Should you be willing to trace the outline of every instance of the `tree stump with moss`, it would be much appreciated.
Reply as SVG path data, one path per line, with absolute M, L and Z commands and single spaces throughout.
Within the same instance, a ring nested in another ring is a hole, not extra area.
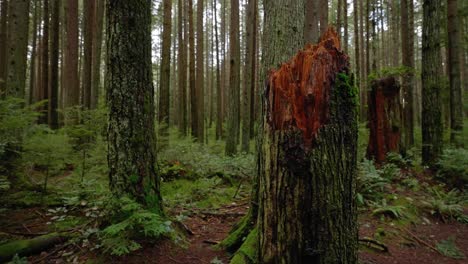
M 258 229 L 258 263 L 357 263 L 357 235 L 355 191 L 357 144 L 357 112 L 356 97 L 357 91 L 350 76 L 348 56 L 341 51 L 337 33 L 330 28 L 322 37 L 319 45 L 309 45 L 277 70 L 270 72 L 263 102 L 263 131 L 258 161 L 260 182 Z
M 369 127 L 370 131 L 369 138 L 369 142 L 367 152 L 367 158 L 374 159 L 377 163 L 381 163 L 385 161 L 387 153 L 391 152 L 400 153 L 402 116 L 403 112 L 399 97 L 400 87 L 397 81 L 393 76 L 372 81 L 371 86 L 371 90 L 368 94 L 369 99 L 368 104 Z

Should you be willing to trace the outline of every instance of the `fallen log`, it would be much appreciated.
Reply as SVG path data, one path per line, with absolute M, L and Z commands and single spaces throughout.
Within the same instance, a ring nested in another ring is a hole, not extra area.
M 59 243 L 62 243 L 68 240 L 69 236 L 63 234 L 57 233 L 52 233 L 40 236 L 30 239 L 12 241 L 2 245 L 0 245 L 0 262 L 6 262 L 11 260 L 16 254 L 21 257 L 24 257 L 40 253 L 46 250 Z

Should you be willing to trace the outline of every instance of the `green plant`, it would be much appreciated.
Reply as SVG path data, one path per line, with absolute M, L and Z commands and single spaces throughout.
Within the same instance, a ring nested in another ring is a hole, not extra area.
M 459 149 L 452 148 L 454 149 L 445 149 L 439 160 L 438 164 L 438 172 L 437 176 L 438 178 L 452 187 L 456 187 L 462 189 L 468 185 L 468 149 L 458 148 Z
M 463 259 L 466 257 L 465 256 L 461 250 L 456 246 L 455 242 L 455 238 L 456 237 L 452 236 L 447 239 L 448 240 L 443 240 L 436 244 L 436 247 L 439 252 L 444 255 L 451 258 L 458 259 Z
M 405 207 L 400 205 L 388 205 L 385 199 L 383 199 L 381 203 L 376 203 L 373 205 L 377 208 L 372 211 L 372 215 L 377 216 L 382 215 L 389 216 L 395 219 L 400 219 L 405 217 L 406 216 L 405 211 Z
M 439 216 L 445 223 L 448 220 L 456 220 L 460 219 L 462 221 L 467 218 L 463 213 L 463 203 L 466 203 L 467 200 L 464 194 L 459 191 L 455 189 L 450 190 L 449 192 L 445 192 L 442 188 L 438 187 L 434 187 L 427 189 L 431 196 L 427 201 L 422 201 L 424 207 L 430 210 L 429 212 L 433 215 Z
M 140 248 L 141 246 L 137 241 L 141 237 L 157 239 L 165 236 L 170 237 L 174 232 L 170 221 L 166 220 L 163 216 L 145 209 L 137 202 L 127 197 L 123 197 L 119 199 L 111 199 L 110 207 L 112 218 L 110 223 L 113 223 L 100 232 L 100 237 L 105 252 L 109 252 L 113 255 L 124 255 Z
M 396 179 L 396 178 L 400 176 L 400 168 L 396 165 L 392 163 L 387 163 L 389 164 L 385 164 L 379 171 L 382 177 L 391 181 Z
M 366 159 L 359 164 L 358 185 L 358 192 L 357 196 L 359 204 L 364 205 L 368 201 L 374 201 L 382 199 L 385 186 L 389 183 L 389 179 L 387 179 L 381 176 L 382 172 L 376 168 L 374 162 Z

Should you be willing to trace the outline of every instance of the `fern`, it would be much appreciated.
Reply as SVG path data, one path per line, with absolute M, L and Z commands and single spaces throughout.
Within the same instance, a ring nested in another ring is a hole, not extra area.
M 442 218 L 443 221 L 452 220 L 461 220 L 461 223 L 465 221 L 467 217 L 462 213 L 464 212 L 463 203 L 467 201 L 466 197 L 459 190 L 453 189 L 448 192 L 444 192 L 440 187 L 433 187 L 428 189 L 428 192 L 433 195 L 427 201 L 423 201 L 423 206 L 430 210 L 431 215 L 436 215 Z

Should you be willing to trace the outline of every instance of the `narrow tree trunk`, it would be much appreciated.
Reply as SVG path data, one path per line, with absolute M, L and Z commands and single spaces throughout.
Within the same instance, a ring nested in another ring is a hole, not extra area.
M 394 77 L 388 77 L 383 79 L 374 80 L 371 85 L 372 89 L 369 93 L 369 107 L 368 105 L 369 113 L 369 127 L 370 129 L 369 142 L 367 150 L 367 158 L 373 159 L 378 163 L 385 162 L 387 153 L 391 152 L 398 153 L 400 152 L 401 135 L 403 116 L 403 110 L 400 101 L 399 95 L 400 91 L 400 87 Z
M 443 131 L 441 101 L 440 97 L 442 88 L 441 63 L 441 37 L 439 23 L 437 18 L 440 17 L 440 11 L 441 0 L 423 0 L 423 7 L 422 56 L 422 149 L 422 158 L 424 164 L 432 166 L 438 159 L 442 151 L 443 141 Z
M 187 106 L 186 108 L 187 100 L 186 102 L 187 96 L 186 90 L 187 84 L 187 53 L 186 46 L 188 42 L 186 38 L 184 38 L 184 32 L 186 27 L 184 11 L 185 9 L 185 1 L 181 0 L 178 0 L 178 19 L 178 43 L 179 41 L 178 50 L 178 82 L 180 107 L 179 112 L 179 129 L 182 135 L 185 136 L 187 135 Z
M 451 143 L 458 146 L 463 146 L 462 132 L 463 134 L 463 106 L 462 87 L 461 83 L 459 53 L 460 55 L 459 46 L 460 41 L 459 30 L 458 11 L 457 0 L 447 0 L 447 12 L 448 20 L 447 24 L 448 28 L 448 50 L 449 54 L 448 63 L 449 67 L 450 93 L 451 133 Z
M 324 34 L 328 27 L 328 0 L 320 0 L 319 7 L 318 5 L 317 10 L 319 10 L 320 29 L 320 35 Z
M 8 36 L 7 65 L 6 88 L 6 95 L 13 96 L 24 99 L 25 97 L 26 80 L 27 58 L 28 45 L 29 27 L 29 14 L 30 0 L 14 0 L 9 3 Z
M 32 39 L 31 46 L 32 46 L 30 62 L 29 83 L 29 96 L 28 100 L 29 104 L 31 104 L 36 101 L 35 100 L 34 96 L 36 87 L 36 73 L 35 75 L 36 67 L 37 47 L 37 43 L 39 28 L 39 22 L 38 24 L 39 16 L 39 11 L 41 7 L 40 2 L 41 1 L 38 1 L 34 3 L 33 23 L 32 31 L 33 29 L 32 35 Z
M 248 3 L 246 13 L 247 11 L 246 28 L 246 39 L 245 65 L 243 79 L 244 83 L 242 112 L 243 112 L 242 125 L 242 142 L 241 147 L 242 151 L 247 153 L 249 152 L 250 138 L 250 119 L 253 118 L 251 110 L 252 91 L 254 90 L 255 86 L 255 60 L 256 56 L 255 52 L 256 42 L 256 38 L 254 33 L 256 24 L 255 19 L 256 6 L 257 4 L 256 0 L 249 0 Z
M 90 100 L 91 109 L 97 108 L 101 89 L 101 57 L 102 53 L 103 33 L 104 14 L 105 2 L 107 0 L 97 0 L 95 6 L 95 11 L 93 25 L 92 42 L 93 48 L 92 55 L 91 90 L 91 102 Z
M 191 134 L 195 139 L 198 135 L 198 121 L 196 91 L 195 65 L 195 44 L 193 12 L 193 5 L 192 0 L 188 0 L 188 11 L 189 23 L 188 21 L 189 29 L 189 78 L 190 101 L 191 117 Z
M 1 0 L 1 4 L 0 6 L 1 10 L 0 19 L 0 97 L 5 96 L 6 88 L 5 84 L 7 77 L 7 50 L 8 38 L 7 40 L 8 34 L 8 0 Z
M 50 86 L 49 79 L 49 31 L 50 21 L 49 4 L 49 0 L 44 0 L 43 7 L 43 21 L 42 44 L 41 69 L 41 89 L 40 96 L 41 100 L 49 100 L 49 84 Z M 48 123 L 48 107 L 49 101 L 42 110 L 44 112 L 39 119 L 39 123 L 46 124 Z
M 51 31 L 51 45 L 50 68 L 51 75 L 50 84 L 50 91 L 49 114 L 49 124 L 50 128 L 54 129 L 58 129 L 59 126 L 58 121 L 58 103 L 59 99 L 58 95 L 59 89 L 59 38 L 60 10 L 60 0 L 52 0 Z
M 83 33 L 84 52 L 82 67 L 82 105 L 88 109 L 92 109 L 91 100 L 92 102 L 92 82 L 93 42 L 93 36 L 95 16 L 95 7 L 96 5 L 95 0 L 84 0 L 84 8 Z
M 162 49 L 160 71 L 159 104 L 158 119 L 159 123 L 163 126 L 160 132 L 164 135 L 167 135 L 167 126 L 169 126 L 169 111 L 170 95 L 171 55 L 171 41 L 172 19 L 172 0 L 163 0 L 163 21 L 162 44 Z
M 355 63 L 355 75 L 357 79 L 356 82 L 359 86 L 361 77 L 360 70 L 360 65 L 361 67 L 360 60 L 361 57 L 360 52 L 360 44 L 361 46 L 360 39 L 359 16 L 358 11 L 359 9 L 357 0 L 353 0 L 354 22 L 354 33 Z
M 231 0 L 231 13 L 230 36 L 230 48 L 231 56 L 230 61 L 229 84 L 229 101 L 227 129 L 226 150 L 226 155 L 231 156 L 237 154 L 237 145 L 239 133 L 240 91 L 240 53 L 239 30 L 239 0 Z
M 304 36 L 304 42 L 307 43 L 315 43 L 318 41 L 319 37 L 319 21 L 318 12 L 319 0 L 309 0 L 305 1 L 305 13 Z
M 64 107 L 67 108 L 79 105 L 79 97 L 80 93 L 79 84 L 78 65 L 79 47 L 78 0 L 68 0 L 66 6 L 65 14 L 66 20 L 66 33 L 64 57 L 63 63 L 64 71 L 64 78 L 66 81 L 66 86 L 63 87 L 64 95 Z
M 107 98 L 109 109 L 108 141 L 109 145 L 108 157 L 110 188 L 114 195 L 120 196 L 126 194 L 131 196 L 154 212 L 162 213 L 162 208 L 160 190 L 160 179 L 156 172 L 155 163 L 156 159 L 155 146 L 154 94 L 151 55 L 151 2 L 144 0 L 125 1 L 109 0 L 107 4 L 107 64 L 106 84 L 107 88 Z
M 360 56 L 360 67 L 361 65 L 359 81 L 360 92 L 360 96 L 361 114 L 360 112 L 361 121 L 365 121 L 366 119 L 367 110 L 365 106 L 367 105 L 366 100 L 366 93 L 367 95 L 366 88 L 367 81 L 366 68 L 366 63 L 365 56 L 368 52 L 366 48 L 366 44 L 364 40 L 364 36 L 365 30 L 364 25 L 365 17 L 365 11 L 363 1 L 359 1 L 359 11 L 360 15 L 359 28 L 361 29 L 359 39 L 360 44 L 361 42 L 360 51 L 361 49 Z
M 337 34 L 331 30 L 323 36 L 319 47 L 310 46 L 305 50 L 300 52 L 289 62 L 270 74 L 265 96 L 263 124 L 263 141 L 260 147 L 259 157 L 260 189 L 258 228 L 259 240 L 259 263 L 357 263 L 357 209 L 355 199 L 355 189 L 357 142 L 357 129 L 355 93 L 350 75 L 347 57 L 341 50 Z
M 216 114 L 217 112 L 216 121 L 216 139 L 219 140 L 222 138 L 222 94 L 223 92 L 221 84 L 221 79 L 220 68 L 221 70 L 219 51 L 219 38 L 218 34 L 217 11 L 217 1 L 213 0 L 214 25 L 215 32 L 216 54 L 216 89 L 217 93 L 216 100 Z
M 343 19 L 344 31 L 343 36 L 344 36 L 342 45 L 345 53 L 348 54 L 348 41 L 349 37 L 348 32 L 348 15 L 347 17 L 348 9 L 348 2 L 347 0 L 343 0 Z
M 204 0 L 198 0 L 197 5 L 197 38 L 196 77 L 196 99 L 195 97 L 197 107 L 195 110 L 197 114 L 197 138 L 200 143 L 204 143 L 204 84 L 205 86 L 204 77 L 204 19 Z

